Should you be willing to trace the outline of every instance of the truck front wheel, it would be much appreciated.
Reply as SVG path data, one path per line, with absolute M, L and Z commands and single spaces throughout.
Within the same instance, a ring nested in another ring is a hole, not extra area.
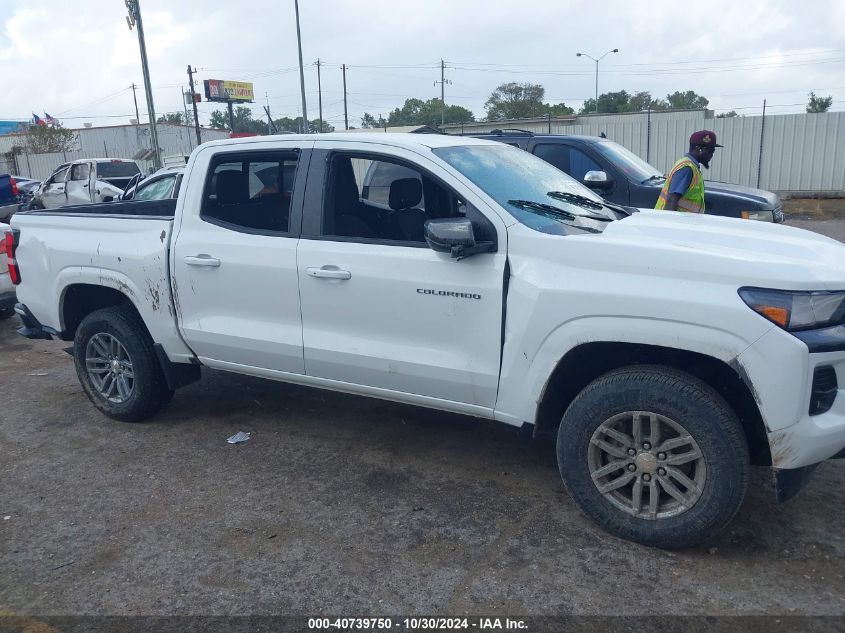
M 144 325 L 133 311 L 126 307 L 118 306 L 95 311 L 83 319 L 77 330 L 74 341 L 74 357 L 77 374 L 84 391 L 93 404 L 106 415 L 114 419 L 127 422 L 138 422 L 150 417 L 168 402 L 173 393 L 168 388 L 153 348 L 153 343 Z
M 744 499 L 749 473 L 749 459 L 746 438 L 737 416 L 720 395 L 704 382 L 687 373 L 661 366 L 632 366 L 615 370 L 593 381 L 575 399 L 565 413 L 558 432 L 557 453 L 560 474 L 574 501 L 587 516 L 609 531 L 621 537 L 656 547 L 677 548 L 698 544 L 717 533 L 732 520 Z

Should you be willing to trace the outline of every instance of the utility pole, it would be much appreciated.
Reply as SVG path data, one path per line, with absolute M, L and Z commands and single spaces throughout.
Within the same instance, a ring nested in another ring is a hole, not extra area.
M 133 92 L 133 99 L 135 107 L 136 121 L 137 124 L 140 124 L 140 120 L 136 92 L 136 86 L 133 81 L 131 88 Z
M 137 26 L 139 44 L 148 110 L 151 141 L 153 153 L 153 163 L 155 170 L 160 169 L 162 165 L 160 151 L 157 134 L 155 112 L 152 93 L 141 14 L 139 0 L 125 0 L 125 4 L 129 12 L 127 19 L 127 23 L 130 29 Z
M 184 123 L 186 126 L 189 125 L 189 122 L 187 106 L 187 92 L 184 86 L 180 86 L 180 89 L 182 98 L 184 114 Z
M 270 114 L 269 105 L 265 105 L 267 106 L 263 106 L 268 118 L 269 127 L 272 134 L 276 134 L 277 132 L 275 125 Z
M 233 101 L 227 101 L 227 106 L 229 118 L 230 126 L 230 132 L 235 134 L 235 124 L 233 110 Z
M 182 94 L 182 98 L 184 114 L 184 126 L 190 126 L 188 115 L 187 102 L 187 98 L 188 94 L 184 86 L 180 86 L 180 90 Z M 192 144 L 190 138 L 190 134 L 188 134 L 188 144 L 190 149 L 193 150 Z M 182 130 L 180 130 L 179 136 L 181 141 Z M 193 96 L 190 97 L 193 99 Z
M 766 99 L 764 99 L 763 104 L 760 135 L 760 143 L 758 161 L 757 176 L 756 187 L 759 188 L 761 179 L 764 142 L 766 111 Z
M 439 82 L 435 81 L 433 85 L 441 84 L 441 129 L 445 124 L 445 85 L 453 83 L 449 80 L 445 79 L 445 63 L 441 58 L 441 79 Z
M 302 58 L 302 52 L 299 15 L 298 0 L 294 0 L 295 6 L 296 22 L 299 62 L 301 90 L 302 110 L 303 129 L 306 129 L 307 116 L 306 97 L 304 79 L 304 70 Z
M 345 129 L 348 130 L 349 128 L 348 122 L 347 99 L 346 76 L 346 66 L 344 63 L 342 66 L 343 80 L 343 91 L 344 113 Z
M 319 115 L 319 133 L 323 133 L 323 114 L 322 109 L 321 86 L 321 82 L 320 69 L 321 63 L 319 57 L 316 62 L 318 79 L 318 93 Z
M 202 144 L 200 127 L 198 117 L 198 111 L 196 103 L 196 94 L 194 84 L 193 75 L 197 70 L 192 70 L 190 65 L 188 65 L 187 70 L 189 81 L 194 117 L 196 137 L 197 139 L 197 145 Z

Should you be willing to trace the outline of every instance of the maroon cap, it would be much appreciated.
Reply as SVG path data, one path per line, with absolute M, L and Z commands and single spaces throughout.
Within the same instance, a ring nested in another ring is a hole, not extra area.
M 721 145 L 717 144 L 715 131 L 703 130 L 692 133 L 689 140 L 690 145 L 713 147 L 724 147 Z

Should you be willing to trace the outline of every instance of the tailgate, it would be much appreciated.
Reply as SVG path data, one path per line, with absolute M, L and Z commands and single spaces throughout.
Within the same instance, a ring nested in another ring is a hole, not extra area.
M 7 257 L 5 247 L 1 242 L 0 244 L 0 274 L 6 274 L 8 269 Z M 4 240 L 6 232 L 11 230 L 9 226 L 0 222 L 0 240 Z

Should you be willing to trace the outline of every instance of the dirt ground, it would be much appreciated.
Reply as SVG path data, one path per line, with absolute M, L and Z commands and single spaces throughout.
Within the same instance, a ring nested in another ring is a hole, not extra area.
M 407 614 L 711 614 L 845 615 L 845 460 L 822 464 L 805 492 L 784 506 L 774 503 L 765 470 L 756 471 L 744 506 L 730 528 L 706 546 L 676 553 L 651 549 L 611 537 L 584 518 L 568 498 L 557 475 L 552 443 L 532 440 L 511 429 L 465 417 L 206 370 L 204 380 L 177 393 L 171 405 L 148 424 L 121 424 L 100 416 L 83 395 L 63 342 L 28 341 L 16 335 L 17 318 L 0 325 L 0 614 L 309 614 L 364 615 Z M 845 219 L 807 225 L 845 240 Z M 253 434 L 244 445 L 227 445 L 226 438 L 240 430 Z

